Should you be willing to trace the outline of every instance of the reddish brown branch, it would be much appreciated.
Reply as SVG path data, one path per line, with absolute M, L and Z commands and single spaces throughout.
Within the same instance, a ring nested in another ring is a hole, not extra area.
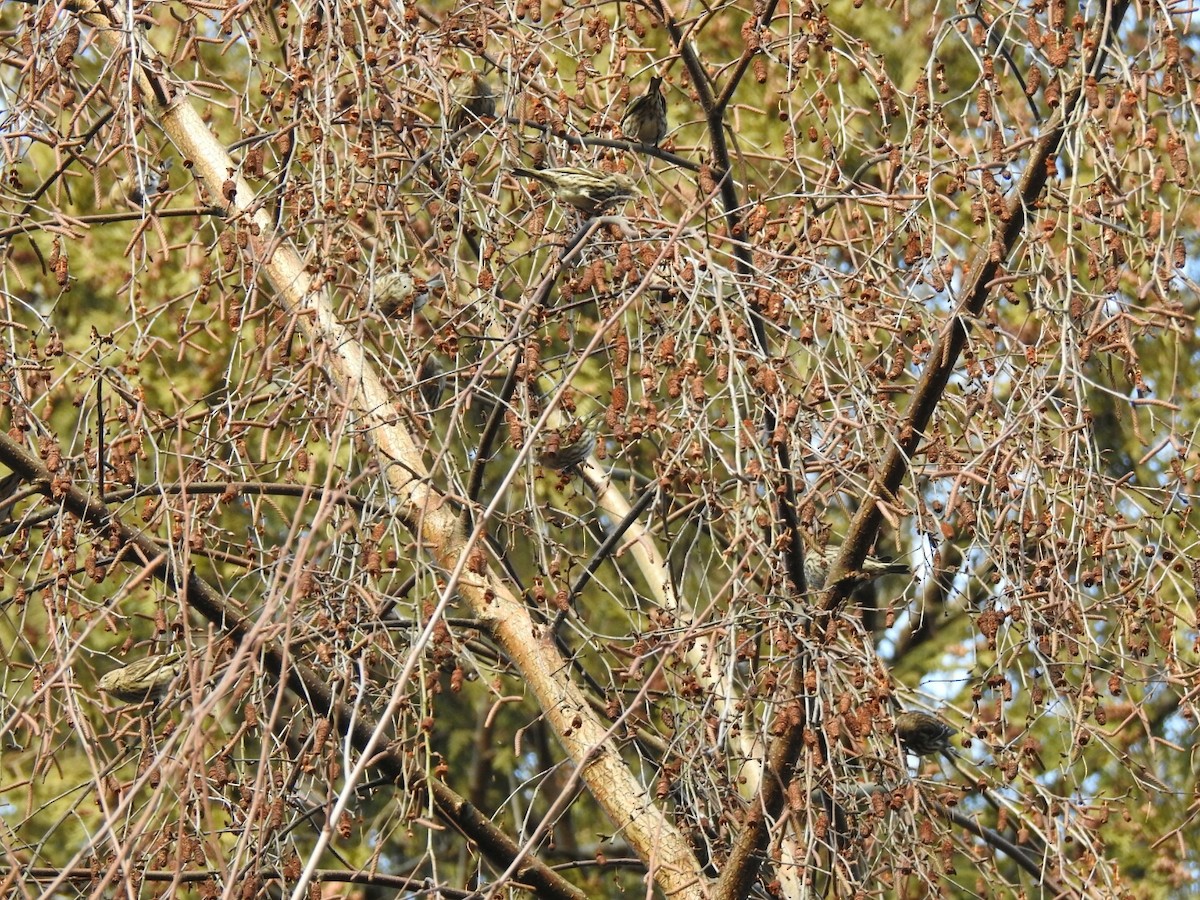
M 832 564 L 829 581 L 834 586 L 821 599 L 821 609 L 830 613 L 846 603 L 853 584 L 838 579 L 838 574 L 859 568 L 883 523 L 879 501 L 894 497 L 899 491 L 967 341 L 969 319 L 979 317 L 993 291 L 993 281 L 1012 252 L 1045 185 L 1049 162 L 1058 153 L 1069 121 L 1073 118 L 1083 91 L 1083 79 L 1064 95 L 1057 116 L 1049 123 L 1046 133 L 1038 140 L 1028 160 L 1016 194 L 1005 209 L 999 235 L 978 252 L 971 265 L 962 296 L 961 312 L 950 319 L 929 358 L 930 362 L 919 383 L 906 421 L 852 523 L 837 560 Z M 1095 55 L 1085 63 L 1085 72 L 1095 72 L 1104 62 L 1107 34 L 1115 32 L 1128 6 L 1128 0 L 1113 0 L 1095 37 Z
M 964 292 L 963 313 L 953 316 L 933 352 L 900 435 L 854 520 L 827 580 L 833 587 L 820 598 L 820 607 L 827 616 L 840 608 L 847 600 L 853 587 L 851 580 L 839 578 L 839 574 L 860 568 L 883 520 L 878 500 L 896 495 L 965 345 L 968 317 L 979 317 L 992 291 L 993 281 L 1003 261 L 1008 258 L 1024 230 L 1030 211 L 1043 190 L 1047 176 L 1047 162 L 1056 154 L 1083 92 L 1081 84 L 1064 95 L 1058 115 L 1035 145 L 1014 199 L 1006 208 L 1002 229 L 995 242 L 975 256 Z M 809 723 L 805 715 L 780 715 L 777 719 L 783 726 L 771 748 L 759 795 L 750 804 L 751 811 L 734 846 L 714 896 L 731 900 L 744 896 L 757 877 L 767 843 L 770 825 L 782 811 L 786 788 L 802 745 L 802 736 Z M 1102 62 L 1107 33 L 1114 33 L 1128 5 L 1128 0 L 1114 0 L 1097 35 L 1095 55 L 1087 61 L 1085 71 L 1095 72 Z M 796 661 L 796 679 L 802 677 L 803 662 Z

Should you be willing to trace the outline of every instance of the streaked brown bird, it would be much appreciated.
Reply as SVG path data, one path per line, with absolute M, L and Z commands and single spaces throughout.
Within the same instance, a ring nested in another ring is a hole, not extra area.
M 827 546 L 820 551 L 806 546 L 804 556 L 804 565 L 806 584 L 809 591 L 819 591 L 825 589 L 828 576 L 833 563 L 841 548 Z M 856 585 L 865 584 L 885 575 L 892 574 L 907 574 L 911 571 L 906 563 L 887 561 L 872 557 L 867 557 L 858 569 L 847 573 L 847 578 L 853 581 Z
M 173 166 L 173 160 L 168 158 L 156 167 L 152 164 L 147 165 L 140 173 L 135 167 L 125 178 L 113 185 L 109 195 L 110 202 L 118 206 L 122 200 L 136 206 L 146 206 L 168 187 L 169 174 Z
M 16 502 L 14 498 L 23 485 L 24 480 L 22 476 L 14 471 L 0 479 L 0 525 L 7 523 L 12 516 L 12 512 Z
M 395 271 L 378 276 L 373 285 L 372 292 L 380 313 L 386 317 L 406 317 L 421 310 L 428 302 L 432 291 L 440 290 L 445 287 L 445 277 L 440 273 L 428 279 L 415 278 L 407 272 Z
M 903 748 L 907 753 L 918 756 L 928 756 L 940 753 L 953 755 L 955 751 L 948 741 L 959 731 L 937 717 L 921 711 L 905 711 L 895 716 L 895 733 Z
M 97 687 L 117 700 L 126 703 L 138 703 L 150 700 L 157 701 L 165 697 L 171 684 L 181 671 L 181 657 L 179 653 L 150 655 L 143 659 L 107 673 L 98 681 Z
M 596 443 L 596 433 L 585 426 L 574 440 L 570 440 L 572 428 L 561 434 L 555 433 L 549 436 L 538 452 L 537 459 L 543 465 L 564 472 L 586 461 L 595 449 Z
M 621 121 L 621 129 L 626 136 L 656 147 L 668 131 L 667 106 L 665 98 L 661 90 L 663 79 L 659 76 L 653 76 L 650 81 L 647 91 L 629 102 Z
M 427 407 L 431 410 L 435 409 L 438 405 L 447 383 L 447 375 L 445 367 L 438 358 L 431 353 L 423 358 L 416 373 L 416 380 L 419 391 Z
M 493 86 L 478 73 L 473 73 L 470 77 L 459 83 L 451 96 L 451 109 L 447 121 L 449 131 L 454 132 L 471 125 L 480 125 L 482 119 L 494 117 L 496 110 L 496 95 Z
M 538 180 L 548 187 L 557 200 L 575 207 L 586 215 L 593 215 L 606 207 L 642 196 L 641 192 L 632 178 L 621 173 L 606 173 L 583 167 L 572 166 L 540 170 L 513 168 L 513 174 Z

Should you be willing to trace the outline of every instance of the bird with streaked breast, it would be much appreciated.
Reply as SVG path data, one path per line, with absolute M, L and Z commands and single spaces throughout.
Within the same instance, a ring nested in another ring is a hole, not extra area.
M 806 546 L 804 556 L 805 580 L 809 591 L 820 591 L 825 589 L 830 570 L 841 549 L 840 547 L 826 547 L 819 550 Z M 878 558 L 868 556 L 856 570 L 844 573 L 846 580 L 852 581 L 856 585 L 865 584 L 885 575 L 894 574 L 898 575 L 911 573 L 907 563 L 882 560 Z
M 447 127 L 452 132 L 456 132 L 468 126 L 480 126 L 484 120 L 494 117 L 496 112 L 496 92 L 492 85 L 478 73 L 474 73 L 458 84 L 451 97 L 451 106 L 447 119 Z
M 910 754 L 918 756 L 929 756 L 941 753 L 954 756 L 956 752 L 949 742 L 951 737 L 958 733 L 958 729 L 949 725 L 937 717 L 921 711 L 905 711 L 895 716 L 895 734 L 903 749 Z
M 641 196 L 641 192 L 632 178 L 622 173 L 608 173 L 580 166 L 563 167 L 535 170 L 515 166 L 511 172 L 517 176 L 535 179 L 545 185 L 557 200 L 574 207 L 589 216 L 621 202 L 635 199 Z
M 151 655 L 105 674 L 97 683 L 97 687 L 117 700 L 126 703 L 138 703 L 149 700 L 157 701 L 164 698 L 171 684 L 181 671 L 181 655 L 177 652 Z
M 663 80 L 661 76 L 653 76 L 646 92 L 630 101 L 621 120 L 622 131 L 628 138 L 636 138 L 640 143 L 657 146 L 667 132 L 668 126 L 666 101 L 661 91 Z

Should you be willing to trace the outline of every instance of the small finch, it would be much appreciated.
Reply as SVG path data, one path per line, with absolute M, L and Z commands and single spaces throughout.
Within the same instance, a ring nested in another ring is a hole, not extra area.
M 451 98 L 451 110 L 446 122 L 450 132 L 455 132 L 467 126 L 479 124 L 481 119 L 494 117 L 496 110 L 496 96 L 493 87 L 479 73 L 474 73 L 459 84 L 454 91 Z
M 631 177 L 617 173 L 605 173 L 582 167 L 562 167 L 535 171 L 522 168 L 513 168 L 513 174 L 538 180 L 547 186 L 558 200 L 575 207 L 587 215 L 592 215 L 608 206 L 639 197 L 641 192 Z
M 654 76 L 644 94 L 630 101 L 621 121 L 621 128 L 625 135 L 642 143 L 657 146 L 666 134 L 668 129 L 667 110 L 666 101 L 661 91 L 662 77 Z
M 959 731 L 932 715 L 918 711 L 905 711 L 895 716 L 895 733 L 905 752 L 918 756 L 928 756 L 940 753 L 951 754 L 955 752 L 948 740 Z
M 570 435 L 570 429 L 561 435 L 555 434 L 548 436 L 545 444 L 538 454 L 538 460 L 541 464 L 559 471 L 564 472 L 585 461 L 594 451 L 596 444 L 596 433 L 589 428 L 584 428 L 574 441 L 566 442 Z
M 150 656 L 107 673 L 98 681 L 97 687 L 117 700 L 126 703 L 138 703 L 148 700 L 161 700 L 167 693 L 169 686 L 181 670 L 181 660 L 178 652 Z
M 821 550 L 806 547 L 804 557 L 805 578 L 809 592 L 824 590 L 831 566 L 841 549 L 837 547 L 827 547 Z M 887 574 L 908 574 L 910 570 L 907 564 L 900 562 L 891 562 L 868 556 L 856 571 L 847 573 L 847 578 L 858 584 L 865 584 Z
M 438 358 L 432 354 L 427 354 L 421 362 L 416 373 L 416 379 L 419 391 L 427 407 L 432 410 L 438 406 L 442 395 L 446 387 L 447 379 L 446 370 Z
M 22 476 L 16 472 L 12 472 L 0 479 L 0 525 L 7 523 L 12 517 L 12 512 L 16 502 L 12 499 L 23 486 L 24 480 Z
M 427 280 L 418 279 L 403 271 L 395 271 L 380 276 L 375 279 L 372 292 L 380 313 L 386 317 L 406 317 L 421 310 L 428 302 L 431 291 L 439 290 L 445 287 L 445 277 L 440 273 Z
M 122 199 L 135 206 L 144 206 L 152 202 L 155 197 L 167 187 L 169 180 L 169 173 L 173 165 L 173 159 L 167 159 L 157 168 L 148 165 L 141 173 L 134 168 L 124 179 L 114 185 L 109 195 L 109 201 L 118 205 Z

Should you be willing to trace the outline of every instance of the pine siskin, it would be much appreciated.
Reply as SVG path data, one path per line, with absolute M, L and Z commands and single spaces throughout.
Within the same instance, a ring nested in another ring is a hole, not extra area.
M 160 701 L 166 694 L 170 685 L 181 670 L 181 659 L 178 653 L 150 655 L 143 659 L 107 673 L 98 681 L 97 687 L 117 700 L 126 703 L 139 703 L 147 700 Z
M 592 215 L 605 207 L 641 196 L 641 191 L 630 176 L 617 173 L 605 173 L 582 167 L 562 167 L 535 171 L 522 168 L 513 168 L 513 174 L 536 179 L 546 185 L 558 200 L 575 207 L 586 215 Z
M 827 547 L 821 550 L 806 547 L 804 557 L 805 580 L 809 591 L 824 591 L 830 568 L 839 552 L 841 547 Z M 848 573 L 846 577 L 858 584 L 865 584 L 887 574 L 908 574 L 910 570 L 907 564 L 900 562 L 890 562 L 867 556 L 857 571 Z
M 431 354 L 427 354 L 420 364 L 416 374 L 418 389 L 427 407 L 431 410 L 438 406 L 447 382 L 446 370 L 438 358 Z
M 933 715 L 918 711 L 906 711 L 895 716 L 895 733 L 905 752 L 918 756 L 930 756 L 938 753 L 953 754 L 954 750 L 948 741 L 958 731 Z
M 455 132 L 470 125 L 478 124 L 481 119 L 494 117 L 496 110 L 496 96 L 493 87 L 479 73 L 473 73 L 470 77 L 459 84 L 454 91 L 451 98 L 451 109 L 447 122 L 450 131 Z
M 405 272 L 396 271 L 377 277 L 374 282 L 373 292 L 379 312 L 386 317 L 405 317 L 422 309 L 427 303 L 430 297 L 430 292 L 445 287 L 445 277 L 440 273 L 427 280 L 417 279 Z
M 169 180 L 169 173 L 173 165 L 173 159 L 167 159 L 157 168 L 150 166 L 140 173 L 135 169 L 113 187 L 109 196 L 110 201 L 117 205 L 123 198 L 133 205 L 144 206 L 153 201 L 156 196 L 167 187 Z
M 548 435 L 544 445 L 538 454 L 538 460 L 541 464 L 559 471 L 564 472 L 585 461 L 594 451 L 596 444 L 596 433 L 586 426 L 574 441 L 564 442 L 570 438 L 571 428 L 561 434 L 555 433 Z
M 625 135 L 646 144 L 657 146 L 666 134 L 668 129 L 667 110 L 666 101 L 661 91 L 662 78 L 654 75 L 645 94 L 630 101 L 621 121 L 621 128 Z
M 24 480 L 20 474 L 14 471 L 0 479 L 0 525 L 6 524 L 12 517 L 12 512 L 17 501 L 13 499 L 23 486 Z

